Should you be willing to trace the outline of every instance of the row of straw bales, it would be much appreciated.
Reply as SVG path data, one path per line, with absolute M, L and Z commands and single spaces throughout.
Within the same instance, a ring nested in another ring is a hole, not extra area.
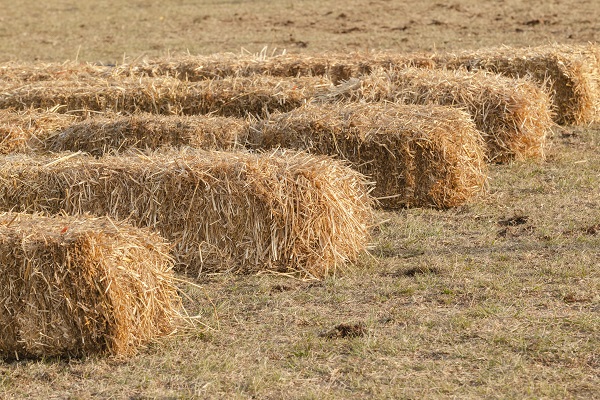
M 379 67 L 388 68 L 403 68 L 407 67 L 430 68 L 436 67 L 436 63 L 427 55 L 411 55 L 406 57 L 396 54 L 392 55 L 388 54 L 335 53 L 319 55 L 297 55 L 285 54 L 268 57 L 264 56 L 225 54 L 220 54 L 205 56 L 196 56 L 186 55 L 148 60 L 141 60 L 135 63 L 120 65 L 114 69 L 113 74 L 127 76 L 152 77 L 169 76 L 192 82 L 210 79 L 232 77 L 246 77 L 259 74 L 277 77 L 327 76 L 335 85 L 349 79 L 367 75 L 375 68 Z
M 83 115 L 93 112 L 143 112 L 190 115 L 211 113 L 223 116 L 249 116 L 265 117 L 275 112 L 287 112 L 311 102 L 319 103 L 364 101 L 369 102 L 390 101 L 409 104 L 458 106 L 467 110 L 486 139 L 488 158 L 496 163 L 516 159 L 543 157 L 546 134 L 552 124 L 549 98 L 547 94 L 526 80 L 511 79 L 483 72 L 444 71 L 415 68 L 405 68 L 397 70 L 377 70 L 359 80 L 351 80 L 336 86 L 323 78 L 307 77 L 286 79 L 267 76 L 219 79 L 188 83 L 172 78 L 123 78 L 119 80 L 102 79 L 79 81 L 40 82 L 6 87 L 0 95 L 0 108 L 54 108 L 58 111 Z
M 556 122 L 563 124 L 586 124 L 600 121 L 600 47 L 594 44 L 578 45 L 555 44 L 535 47 L 521 48 L 503 47 L 456 53 L 437 54 L 433 58 L 436 64 L 451 69 L 484 70 L 515 78 L 529 78 L 548 90 L 553 99 Z
M 323 278 L 363 252 L 369 240 L 369 228 L 373 222 L 372 203 L 364 177 L 340 162 L 325 157 L 296 152 L 274 152 L 259 154 L 222 152 L 185 149 L 146 154 L 133 154 L 106 156 L 98 159 L 76 153 L 48 156 L 11 155 L 2 157 L 0 168 L 0 210 L 30 212 L 106 215 L 119 220 L 127 219 L 137 226 L 154 228 L 175 246 L 176 268 L 191 275 L 219 271 L 255 272 L 264 269 L 298 273 L 306 277 Z
M 106 218 L 57 216 L 53 217 L 14 213 L 1 213 L 0 221 L 0 358 L 50 357 L 57 356 L 82 356 L 92 354 L 106 354 L 121 355 L 133 353 L 141 346 L 162 336 L 173 333 L 180 323 L 181 303 L 171 269 L 173 262 L 169 254 L 169 245 L 158 235 L 150 230 L 135 228 L 126 223 Z
M 515 78 L 527 78 L 546 88 L 552 96 L 556 122 L 563 124 L 584 124 L 600 121 L 600 49 L 596 44 L 576 45 L 555 44 L 542 46 L 521 48 L 503 47 L 453 53 L 404 53 L 369 53 L 329 54 L 317 56 L 293 55 L 286 54 L 268 57 L 245 55 L 192 56 L 188 55 L 142 60 L 115 68 L 114 73 L 135 76 L 170 76 L 190 81 L 238 76 L 247 76 L 258 73 L 276 76 L 327 76 L 336 84 L 351 78 L 360 78 L 379 68 L 398 70 L 408 67 L 485 70 Z
M 0 282 L 4 308 L 0 312 L 0 357 L 30 357 L 100 353 L 129 354 L 146 342 L 172 332 L 181 305 L 174 286 L 168 244 L 151 227 L 172 243 L 176 269 L 195 275 L 203 272 L 277 270 L 320 279 L 357 257 L 368 244 L 373 202 L 363 172 L 377 182 L 374 192 L 385 206 L 430 205 L 443 208 L 461 204 L 485 188 L 484 141 L 488 160 L 501 162 L 517 158 L 543 157 L 544 141 L 551 122 L 548 94 L 522 79 L 511 80 L 484 72 L 440 71 L 412 68 L 442 64 L 442 59 L 404 59 L 401 63 L 386 55 L 375 57 L 309 60 L 297 64 L 248 63 L 231 78 L 225 73 L 192 77 L 191 63 L 182 71 L 165 64 L 148 69 L 122 68 L 108 72 L 104 67 L 68 65 L 18 73 L 0 67 L 0 108 L 12 108 L 1 112 L 2 160 L 0 171 L 0 210 L 72 214 L 78 217 L 47 217 L 37 214 L 4 214 L 0 216 L 0 249 L 4 269 Z M 287 150 L 258 154 L 185 149 L 95 157 L 72 153 L 39 155 L 35 152 L 85 151 L 97 156 L 132 148 L 155 149 L 165 146 L 188 146 L 209 150 L 240 150 L 243 146 L 261 150 L 285 147 L 338 157 L 355 167 L 327 157 Z M 335 81 L 317 77 L 285 79 L 249 74 L 260 72 L 279 76 L 328 74 Z M 446 68 L 459 68 L 460 62 L 445 61 Z M 134 75 L 172 75 L 154 79 Z M 53 113 L 35 111 L 31 108 L 52 108 Z M 492 69 L 471 63 L 470 69 Z M 592 113 L 574 120 L 584 122 Z
M 556 122 L 563 124 L 585 124 L 600 121 L 600 49 L 596 44 L 578 45 L 555 44 L 542 46 L 520 48 L 504 47 L 465 51 L 458 53 L 373 53 L 329 54 L 309 56 L 284 54 L 269 57 L 265 56 L 222 54 L 207 56 L 196 56 L 184 55 L 137 61 L 112 68 L 94 65 L 69 62 L 61 64 L 26 64 L 10 62 L 0 65 L 0 81 L 7 82 L 35 83 L 41 81 L 108 79 L 120 76 L 151 77 L 172 77 L 192 82 L 230 77 L 248 77 L 260 74 L 278 77 L 326 76 L 336 85 L 346 80 L 365 76 L 380 68 L 395 70 L 411 67 L 434 69 L 451 69 L 484 70 L 514 78 L 528 78 L 545 88 L 551 95 Z
M 482 132 L 487 146 L 487 156 L 491 162 L 504 162 L 515 159 L 536 158 L 543 158 L 547 134 L 552 126 L 551 101 L 547 93 L 526 80 L 520 79 L 512 79 L 482 71 L 474 73 L 461 71 L 433 70 L 414 68 L 405 68 L 391 71 L 379 70 L 363 78 L 349 81 L 337 87 L 335 93 L 329 94 L 335 99 L 342 99 L 346 101 L 359 101 L 374 102 L 389 101 L 407 104 L 440 105 L 459 107 L 469 112 L 478 129 Z
M 376 184 L 373 194 L 384 208 L 396 208 L 410 206 L 454 207 L 463 204 L 485 190 L 487 172 L 481 135 L 467 113 L 450 107 L 377 103 L 369 104 L 341 104 L 305 105 L 288 113 L 276 113 L 265 119 L 243 119 L 213 116 L 166 116 L 150 114 L 122 115 L 100 115 L 81 120 L 71 115 L 37 112 L 0 112 L 0 117 L 5 114 L 12 120 L 13 141 L 28 143 L 27 153 L 82 151 L 97 156 L 134 149 L 145 150 L 157 150 L 166 147 L 190 147 L 206 150 L 239 150 L 246 148 L 262 151 L 279 148 L 291 148 L 315 154 L 330 155 L 349 162 L 352 167 L 367 176 Z
M 190 115 L 214 113 L 223 116 L 233 116 L 242 117 L 248 115 L 264 116 L 276 111 L 289 111 L 303 104 L 308 100 L 326 92 L 331 85 L 330 81 L 321 77 L 280 78 L 265 76 L 246 77 L 203 81 L 194 83 L 186 83 L 174 78 L 91 78 L 83 80 L 43 81 L 25 84 L 19 83 L 5 84 L 0 92 L 0 109 L 12 108 L 22 110 L 30 108 L 47 109 L 54 109 L 58 112 L 66 112 L 83 114 L 108 111 L 129 113 L 146 112 L 167 115 L 171 114 Z

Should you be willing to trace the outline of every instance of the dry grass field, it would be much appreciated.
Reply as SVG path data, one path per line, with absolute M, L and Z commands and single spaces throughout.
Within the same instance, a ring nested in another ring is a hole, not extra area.
M 179 283 L 187 313 L 196 317 L 196 325 L 149 346 L 134 356 L 0 361 L 0 399 L 185 399 L 189 398 L 326 399 L 421 399 L 472 398 L 591 399 L 600 397 L 600 126 L 554 126 L 544 161 L 521 161 L 489 166 L 489 191 L 465 205 L 447 210 L 417 208 L 377 212 L 378 225 L 374 228 L 371 250 L 343 272 L 320 281 L 270 273 L 241 276 L 227 273 L 204 274 L 192 283 Z M 48 61 L 80 60 L 109 64 L 170 53 L 259 52 L 267 45 L 268 51 L 304 53 L 386 50 L 397 52 L 471 49 L 502 45 L 581 44 L 600 41 L 600 7 L 595 0 L 415 1 L 216 1 L 119 1 L 4 1 L 0 13 L 0 61 Z

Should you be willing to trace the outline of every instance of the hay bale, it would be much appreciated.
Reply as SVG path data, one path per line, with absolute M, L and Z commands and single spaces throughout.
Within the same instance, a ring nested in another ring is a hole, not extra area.
M 547 93 L 525 79 L 512 79 L 482 71 L 474 73 L 463 71 L 432 70 L 415 68 L 407 68 L 396 70 L 377 70 L 360 80 L 352 80 L 338 86 L 321 100 L 336 101 L 343 99 L 354 101 L 360 100 L 369 102 L 388 101 L 409 104 L 432 104 L 461 107 L 470 113 L 478 129 L 482 132 L 486 145 L 486 152 L 489 160 L 495 162 L 503 162 L 515 159 L 534 158 L 543 158 L 547 133 L 553 124 L 550 109 L 550 99 Z
M 17 152 L 29 152 L 39 150 L 43 147 L 43 141 L 51 137 L 54 133 L 59 132 L 71 124 L 79 120 L 76 116 L 36 110 L 14 111 L 16 110 L 0 110 L 0 154 L 7 154 Z
M 125 150 L 135 148 L 144 150 L 148 149 L 155 150 L 165 146 L 178 147 L 187 146 L 207 150 L 232 150 L 241 148 L 246 140 L 248 123 L 242 119 L 214 116 L 166 116 L 150 114 L 137 114 L 126 116 L 97 116 L 75 123 L 51 135 L 47 135 L 39 148 L 52 152 L 73 151 L 84 151 L 96 156 L 100 156 L 106 153 Z
M 259 74 L 281 77 L 320 76 L 326 76 L 336 84 L 354 77 L 359 77 L 369 73 L 376 67 L 407 67 L 409 66 L 434 68 L 434 62 L 426 56 L 415 56 L 404 58 L 400 55 L 378 54 L 364 54 L 360 53 L 303 55 L 284 54 L 272 56 L 243 54 L 239 55 L 227 53 L 207 56 L 195 55 L 179 55 L 147 60 L 141 60 L 134 63 L 121 65 L 115 69 L 114 74 L 119 75 L 151 77 L 169 76 L 188 81 L 195 81 L 236 76 L 248 76 Z
M 373 195 L 380 198 L 381 205 L 386 208 L 396 208 L 410 206 L 429 206 L 445 208 L 461 205 L 485 189 L 487 167 L 485 163 L 482 137 L 466 112 L 449 107 L 412 105 L 401 105 L 390 103 L 361 104 L 310 105 L 285 113 L 274 114 L 268 119 L 254 122 L 250 127 L 249 145 L 255 148 L 273 148 L 282 147 L 307 150 L 312 153 L 335 155 L 349 161 L 354 168 L 371 178 L 376 184 Z
M 188 150 L 96 158 L 71 153 L 59 157 L 14 155 L 0 158 L 0 210 L 34 211 L 55 213 L 107 215 L 119 219 L 128 218 L 134 225 L 154 228 L 175 245 L 174 251 L 178 269 L 196 275 L 203 272 L 232 270 L 240 272 L 253 272 L 267 269 L 300 273 L 305 276 L 324 277 L 365 250 L 368 239 L 368 227 L 371 223 L 372 203 L 363 176 L 339 162 L 326 158 L 295 152 L 260 154 Z
M 530 77 L 540 85 L 545 86 L 552 95 L 556 122 L 563 124 L 585 124 L 600 121 L 600 47 L 594 44 L 582 45 L 554 45 L 525 48 L 517 48 L 505 47 L 462 52 L 457 54 L 438 54 L 433 58 L 439 65 L 449 68 L 465 68 L 469 70 L 485 70 L 511 77 Z
M 30 108 L 55 109 L 59 112 L 69 112 L 73 114 L 86 114 L 91 111 L 108 112 L 106 111 L 131 113 L 144 112 L 159 114 L 175 114 L 184 115 L 213 113 L 218 115 L 242 117 L 248 115 L 264 115 L 276 111 L 288 111 L 301 105 L 314 96 L 327 90 L 331 86 L 330 82 L 322 78 L 312 77 L 290 78 L 285 79 L 265 76 L 200 81 L 195 83 L 186 83 L 174 78 L 150 78 L 88 79 L 80 81 L 37 82 L 25 85 L 17 84 L 7 86 L 0 93 L 0 108 L 26 109 Z
M 148 230 L 134 228 L 128 224 L 103 218 L 79 217 L 52 217 L 4 212 L 0 217 L 0 358 L 79 356 L 94 354 L 124 355 L 133 353 L 142 345 L 174 331 L 181 306 L 171 270 L 172 260 L 167 254 L 169 247 L 162 238 Z

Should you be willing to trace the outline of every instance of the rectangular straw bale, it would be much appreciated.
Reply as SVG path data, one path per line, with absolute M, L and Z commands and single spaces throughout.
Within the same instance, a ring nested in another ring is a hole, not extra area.
M 381 205 L 386 208 L 396 208 L 410 206 L 431 206 L 441 208 L 459 206 L 483 191 L 486 183 L 487 172 L 481 135 L 467 113 L 450 107 L 415 105 L 402 105 L 391 103 L 308 105 L 286 113 L 275 113 L 268 119 L 254 122 L 250 127 L 249 145 L 256 148 L 284 147 L 307 150 L 312 153 L 329 154 L 348 160 L 354 168 L 372 179 L 376 185 L 372 195 L 380 198 Z
M 364 251 L 368 238 L 368 228 L 371 221 L 372 203 L 364 177 L 340 162 L 326 157 L 297 152 L 255 154 L 195 150 L 187 149 L 179 151 L 160 152 L 150 155 L 135 154 L 95 158 L 71 153 L 50 157 L 17 155 L 3 156 L 0 168 L 0 210 L 38 211 L 48 213 L 57 213 L 107 215 L 119 219 L 128 218 L 134 225 L 154 228 L 176 245 L 174 251 L 179 269 L 195 275 L 205 272 L 231 270 L 242 272 L 273 270 L 296 272 L 313 277 L 323 277 Z
M 42 147 L 43 143 L 48 137 L 72 124 L 80 119 L 76 116 L 38 110 L 27 110 L 23 111 L 11 110 L 0 110 L 0 154 L 7 154 L 15 152 L 29 152 L 38 150 Z
M 12 108 L 21 109 L 34 108 L 55 109 L 60 112 L 83 113 L 94 111 L 105 112 L 109 111 L 130 113 L 139 112 L 148 112 L 158 114 L 180 114 L 184 115 L 213 113 L 224 116 L 264 115 L 276 111 L 288 111 L 301 105 L 308 99 L 327 90 L 331 85 L 329 81 L 319 77 L 282 78 L 263 76 L 246 77 L 212 80 L 191 83 L 172 78 L 142 78 L 88 79 L 81 81 L 36 82 L 29 84 L 16 84 L 5 87 L 0 93 L 0 108 Z
M 230 117 L 208 116 L 183 116 L 171 115 L 167 116 L 144 113 L 140 114 L 121 116 L 96 116 L 73 124 L 51 135 L 46 135 L 41 144 L 40 149 L 53 152 L 70 151 L 84 151 L 96 156 L 100 156 L 110 152 L 123 151 L 134 148 L 145 150 L 149 148 L 153 150 L 168 146 L 175 147 L 187 146 L 207 150 L 232 150 L 242 148 L 247 136 L 248 124 L 247 120 Z
M 171 270 L 173 262 L 168 253 L 169 247 L 161 237 L 149 230 L 135 228 L 126 223 L 88 216 L 72 217 L 62 216 L 58 217 L 13 213 L 1 213 L 0 221 L 0 358 L 79 356 L 94 354 L 124 355 L 132 353 L 148 342 L 174 332 L 181 309 L 181 303 Z
M 424 56 L 420 57 L 415 56 L 404 58 L 398 55 L 391 56 L 384 54 L 376 55 L 357 53 L 339 53 L 306 55 L 283 54 L 274 56 L 256 55 L 238 55 L 227 53 L 206 56 L 198 55 L 180 55 L 140 61 L 115 67 L 115 74 L 156 77 L 161 76 L 169 76 L 188 81 L 194 81 L 235 76 L 250 76 L 256 74 L 284 77 L 313 76 L 326 76 L 335 83 L 369 74 L 374 67 L 407 66 L 432 68 L 434 64 L 432 60 Z
M 61 63 L 20 62 L 10 62 L 0 63 L 0 82 L 19 82 L 23 83 L 30 82 L 65 80 L 83 79 L 91 77 L 100 77 L 112 75 L 113 71 L 112 67 L 72 61 Z
M 352 80 L 338 86 L 322 99 L 329 101 L 336 101 L 340 99 L 368 101 L 366 102 L 390 101 L 408 104 L 433 104 L 460 107 L 469 112 L 477 127 L 482 133 L 487 147 L 486 152 L 489 160 L 495 162 L 503 162 L 515 159 L 534 158 L 543 158 L 547 133 L 553 124 L 550 109 L 550 99 L 547 93 L 526 79 L 513 79 L 482 71 L 473 73 L 459 70 L 454 71 L 413 68 L 404 68 L 395 70 L 377 70 L 360 80 Z
M 465 68 L 469 70 L 486 70 L 512 77 L 530 77 L 540 85 L 546 85 L 553 98 L 556 122 L 563 124 L 585 124 L 600 121 L 600 48 L 597 44 L 579 45 L 556 44 L 536 47 L 520 48 L 504 47 L 463 52 L 455 54 L 438 54 L 434 58 L 439 65 L 449 68 Z

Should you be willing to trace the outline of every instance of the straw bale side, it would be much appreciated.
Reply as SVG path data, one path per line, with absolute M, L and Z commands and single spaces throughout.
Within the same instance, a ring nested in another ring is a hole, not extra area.
M 474 73 L 459 70 L 455 71 L 407 68 L 396 70 L 378 70 L 360 80 L 352 80 L 338 86 L 322 99 L 326 101 L 338 101 L 339 99 L 360 100 L 369 102 L 388 101 L 410 104 L 432 104 L 461 107 L 470 113 L 477 127 L 482 133 L 486 143 L 488 160 L 495 162 L 503 162 L 515 159 L 534 158 L 543 158 L 547 134 L 553 124 L 550 109 L 550 99 L 547 93 L 526 79 L 513 79 L 482 71 Z
M 54 152 L 69 151 L 84 151 L 96 156 L 100 156 L 110 152 L 121 151 L 134 148 L 154 150 L 165 146 L 178 147 L 187 146 L 207 150 L 232 150 L 241 148 L 246 140 L 248 123 L 244 120 L 230 117 L 208 116 L 166 116 L 150 114 L 138 114 L 126 116 L 107 116 L 93 117 L 71 125 L 53 135 L 49 135 L 42 142 L 41 148 Z
M 337 53 L 314 55 L 299 55 L 285 54 L 272 56 L 256 55 L 238 55 L 225 53 L 206 56 L 180 55 L 139 61 L 135 63 L 122 65 L 114 69 L 114 74 L 119 75 L 159 77 L 160 76 L 169 76 L 188 81 L 195 81 L 236 76 L 250 76 L 256 74 L 284 77 L 313 76 L 326 76 L 335 83 L 369 74 L 373 68 L 378 67 L 434 67 L 434 62 L 426 56 L 403 57 L 399 55 L 354 53 L 346 54 Z
M 276 111 L 288 111 L 301 105 L 308 99 L 327 90 L 331 85 L 329 81 L 319 77 L 283 78 L 264 76 L 200 81 L 195 83 L 186 83 L 174 78 L 151 78 L 88 79 L 81 81 L 37 82 L 25 85 L 15 84 L 4 88 L 0 93 L 0 108 L 26 109 L 30 108 L 55 109 L 59 112 L 65 112 L 85 114 L 91 111 L 132 113 L 139 112 L 146 112 L 158 114 L 180 114 L 184 115 L 213 113 L 224 116 L 264 115 Z
M 46 217 L 39 215 L 4 213 L 0 216 L 0 358 L 69 356 L 80 356 L 94 354 L 120 355 L 133 353 L 146 343 L 174 332 L 181 309 L 181 300 L 178 295 L 171 270 L 173 263 L 168 253 L 170 247 L 157 234 L 106 218 L 78 217 Z
M 517 48 L 505 47 L 462 52 L 457 54 L 440 54 L 433 57 L 439 65 L 449 68 L 465 68 L 469 70 L 486 70 L 512 77 L 530 77 L 540 85 L 547 87 L 553 98 L 556 122 L 563 124 L 585 124 L 600 121 L 600 47 L 594 44 L 582 45 L 568 45 L 560 44 L 526 48 Z
M 15 152 L 28 152 L 40 149 L 44 140 L 80 119 L 75 116 L 37 110 L 15 111 L 17 110 L 0 110 L 0 154 L 7 154 Z
M 373 180 L 376 184 L 373 194 L 384 208 L 396 208 L 410 206 L 429 206 L 445 208 L 461 205 L 485 189 L 487 172 L 481 135 L 467 113 L 450 107 L 374 103 L 362 104 L 308 105 L 284 114 L 273 114 L 269 119 L 255 122 L 250 127 L 249 146 L 256 148 L 284 147 L 307 150 L 312 153 L 335 155 L 351 162 L 353 167 Z
M 339 162 L 326 158 L 295 152 L 260 154 L 188 150 L 97 158 L 72 154 L 51 157 L 15 155 L 3 156 L 0 168 L 0 210 L 11 210 L 77 214 L 88 212 L 97 215 L 107 215 L 119 219 L 128 218 L 134 225 L 154 228 L 174 244 L 179 269 L 195 275 L 203 272 L 233 270 L 240 272 L 258 271 L 268 269 L 300 273 L 306 276 L 323 277 L 364 251 L 369 236 L 368 227 L 372 222 L 372 202 L 363 176 Z

